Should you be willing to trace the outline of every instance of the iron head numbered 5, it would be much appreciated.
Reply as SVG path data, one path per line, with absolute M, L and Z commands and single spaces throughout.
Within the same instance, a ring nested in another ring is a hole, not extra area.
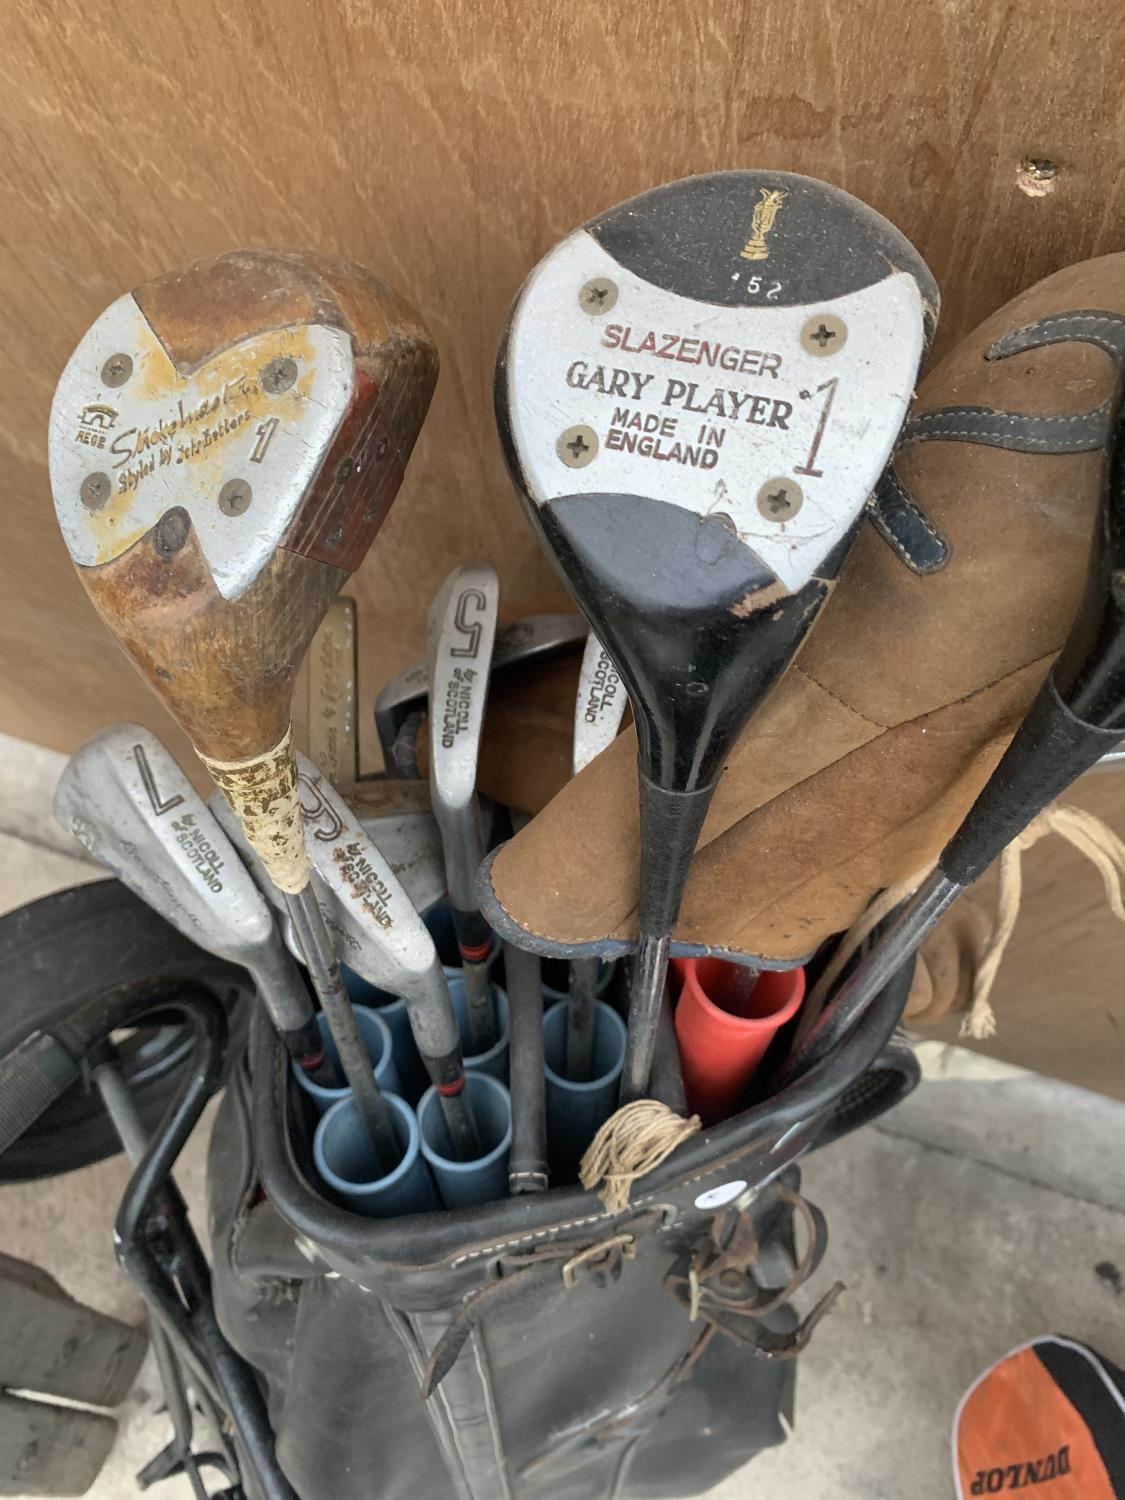
M 442 833 L 451 896 L 457 908 L 470 911 L 475 905 L 474 881 L 484 852 L 476 795 L 477 767 L 496 631 L 500 587 L 495 569 L 485 563 L 461 566 L 449 576 L 432 604 L 429 617 L 430 700 L 430 788 L 434 813 Z

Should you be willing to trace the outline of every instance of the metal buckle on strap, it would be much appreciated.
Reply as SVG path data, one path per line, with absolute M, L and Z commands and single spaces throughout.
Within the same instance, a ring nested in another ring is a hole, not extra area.
M 634 1259 L 636 1255 L 636 1244 L 634 1234 L 622 1233 L 598 1242 L 575 1254 L 562 1265 L 562 1277 L 564 1285 L 569 1291 L 575 1284 L 576 1272 L 582 1266 L 594 1267 L 596 1271 L 595 1280 L 604 1285 L 610 1279 L 615 1280 L 619 1277 L 624 1261 Z

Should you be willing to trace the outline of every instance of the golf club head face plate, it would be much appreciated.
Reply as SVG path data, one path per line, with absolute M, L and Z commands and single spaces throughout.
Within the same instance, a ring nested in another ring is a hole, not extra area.
M 573 744 L 573 770 L 576 775 L 614 741 L 619 731 L 628 699 L 625 687 L 612 660 L 596 635 L 590 632 L 582 660 L 576 702 Z
M 322 525 L 308 515 L 310 493 L 345 427 L 355 427 L 358 406 L 368 421 L 377 402 L 357 400 L 357 374 L 350 335 L 340 328 L 310 323 L 267 330 L 226 346 L 194 368 L 179 370 L 132 293 L 115 301 L 88 330 L 69 361 L 56 388 L 50 420 L 49 465 L 58 520 L 71 557 L 81 569 L 113 562 L 151 532 L 170 510 L 185 511 L 220 595 L 237 599 L 257 577 L 280 545 L 326 560 Z
M 272 941 L 273 920 L 263 897 L 210 810 L 157 736 L 138 726 L 124 723 L 104 730 L 75 753 L 61 775 L 53 802 L 56 819 L 89 853 L 178 930 L 205 950 L 236 963 L 247 963 Z
M 797 592 L 823 569 L 854 525 L 891 452 L 909 402 L 937 300 L 933 280 L 909 243 L 879 215 L 838 189 L 786 173 L 734 172 L 696 178 L 653 190 L 600 216 L 559 243 L 533 271 L 516 301 L 500 356 L 497 383 L 498 416 L 509 465 L 534 514 L 567 497 L 633 495 L 679 507 L 699 519 L 718 518 L 789 594 Z
M 472 805 L 475 794 L 479 750 L 497 627 L 499 583 L 495 569 L 485 563 L 461 566 L 449 576 L 433 602 L 429 618 L 430 782 L 436 817 L 441 825 L 443 812 L 463 812 Z
M 567 649 L 585 639 L 588 627 L 582 616 L 575 613 L 546 613 L 526 616 L 497 626 L 491 668 L 495 671 L 540 657 L 546 657 Z M 399 730 L 411 712 L 427 704 L 429 689 L 429 661 L 423 660 L 404 670 L 384 686 L 375 700 L 374 718 L 387 764 Z

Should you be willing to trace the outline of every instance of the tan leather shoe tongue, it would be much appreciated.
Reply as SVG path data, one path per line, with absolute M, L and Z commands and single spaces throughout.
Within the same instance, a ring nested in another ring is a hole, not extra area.
M 675 938 L 695 950 L 735 951 L 773 963 L 793 962 L 851 923 L 875 891 L 912 875 L 936 856 L 993 768 L 1065 635 L 1084 574 L 1115 362 L 1125 347 L 1125 253 L 1075 265 L 1030 288 L 964 339 L 923 382 L 895 459 L 819 622 L 798 660 L 741 737 L 728 763 L 705 825 Z M 556 952 L 575 944 L 628 945 L 635 932 L 637 853 L 635 738 L 628 730 L 496 854 L 485 875 L 491 913 L 503 932 L 536 936 Z M 553 749 L 553 735 L 568 735 L 572 703 L 544 705 L 538 710 L 538 740 L 489 741 L 480 785 L 494 796 L 539 765 L 541 786 L 549 784 L 569 747 Z

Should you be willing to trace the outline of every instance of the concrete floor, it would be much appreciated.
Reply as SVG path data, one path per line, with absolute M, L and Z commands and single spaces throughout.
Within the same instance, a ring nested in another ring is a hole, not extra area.
M 795 1430 L 790 1440 L 711 1493 L 717 1500 L 947 1500 L 951 1496 L 950 1423 L 960 1397 L 975 1376 L 1011 1348 L 1040 1333 L 1059 1332 L 1090 1342 L 1118 1364 L 1125 1363 L 1121 1268 L 1125 1274 L 1125 1159 L 1112 1148 L 1125 1136 L 1125 1106 L 930 1042 L 922 1048 L 926 1077 L 916 1094 L 889 1117 L 808 1161 L 804 1190 L 829 1214 L 830 1251 L 809 1296 L 839 1277 L 849 1290 L 801 1360 Z M 129 1321 L 141 1321 L 142 1308 L 117 1271 L 111 1249 L 111 1221 L 128 1170 L 121 1158 L 53 1182 L 0 1189 L 0 1250 L 38 1262 L 78 1298 Z M 97 872 L 74 859 L 47 811 L 58 759 L 0 738 L 0 911 Z M 132 1475 L 167 1438 L 155 1372 L 147 1361 L 130 1399 L 120 1411 L 119 1441 L 91 1494 L 98 1500 L 121 1500 L 136 1493 Z M 206 1119 L 180 1164 L 179 1180 L 194 1203 L 202 1191 Z M 189 1494 L 186 1482 L 172 1481 L 155 1492 L 176 1500 Z

